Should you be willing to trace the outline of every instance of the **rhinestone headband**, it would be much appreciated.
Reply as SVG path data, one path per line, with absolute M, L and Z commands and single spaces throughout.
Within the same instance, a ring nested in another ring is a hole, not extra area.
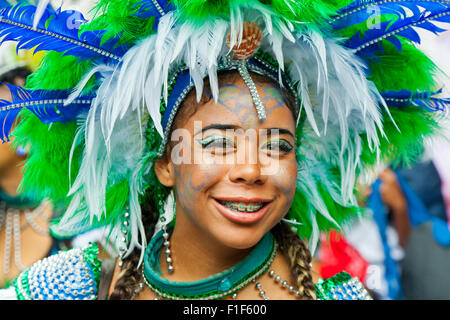
M 278 83 L 281 77 L 281 85 L 289 91 L 294 98 L 295 106 L 295 117 L 297 118 L 299 112 L 300 102 L 293 84 L 287 74 L 279 70 L 276 62 L 267 55 L 261 52 L 257 52 L 253 57 L 245 60 L 236 60 L 228 56 L 220 60 L 216 72 L 237 70 L 249 89 L 252 96 L 259 119 L 265 120 L 265 109 L 257 91 L 254 83 L 249 73 L 250 72 L 265 76 Z M 168 94 L 167 105 L 166 106 L 164 100 L 161 96 L 161 110 L 164 110 L 162 121 L 162 125 L 164 132 L 164 136 L 158 151 L 158 156 L 162 157 L 169 140 L 169 136 L 174 119 L 181 104 L 189 93 L 194 87 L 194 83 L 187 67 L 184 65 L 175 69 L 169 78 L 168 85 L 169 90 Z

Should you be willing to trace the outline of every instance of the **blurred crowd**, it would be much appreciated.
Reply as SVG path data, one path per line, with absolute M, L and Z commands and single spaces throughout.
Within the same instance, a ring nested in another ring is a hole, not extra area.
M 345 270 L 361 280 L 375 299 L 383 300 L 416 299 L 450 299 L 450 130 L 442 132 L 442 136 L 426 143 L 426 147 L 419 162 L 413 165 L 402 164 L 379 169 L 371 183 L 361 183 L 360 205 L 363 209 L 361 218 L 345 227 L 341 233 L 333 232 L 328 236 L 323 235 L 321 245 L 315 253 L 313 266 L 318 278 L 326 278 L 338 272 Z M 421 49 L 429 54 L 441 70 L 441 80 L 443 84 L 443 92 L 449 93 L 450 81 L 445 75 L 450 74 L 450 60 L 448 56 L 450 49 L 450 32 L 447 31 L 438 41 L 425 34 L 420 35 L 424 40 L 421 45 Z M 443 119 L 444 128 L 450 128 L 447 120 Z

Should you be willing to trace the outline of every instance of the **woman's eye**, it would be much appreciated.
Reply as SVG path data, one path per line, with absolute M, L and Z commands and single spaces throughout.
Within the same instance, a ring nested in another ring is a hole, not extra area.
M 286 154 L 293 150 L 293 147 L 288 141 L 284 140 L 271 140 L 266 143 L 262 148 L 263 150 L 267 150 L 269 152 L 279 152 L 286 153 Z
M 234 149 L 235 147 L 233 141 L 229 139 L 222 137 L 207 137 L 207 138 L 200 140 L 199 141 L 201 145 L 204 149 L 212 149 L 217 150 L 215 149 L 224 150 Z

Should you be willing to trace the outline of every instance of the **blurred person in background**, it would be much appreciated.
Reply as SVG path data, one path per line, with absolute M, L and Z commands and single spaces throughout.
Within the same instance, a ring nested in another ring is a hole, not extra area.
M 409 168 L 400 168 L 395 171 L 388 169 L 381 173 L 379 192 L 387 210 L 386 219 L 394 229 L 398 239 L 398 243 L 401 249 L 397 259 L 398 267 L 392 275 L 396 277 L 400 285 L 398 295 L 405 299 L 450 299 L 450 230 L 448 226 L 447 214 L 443 196 L 441 178 L 432 160 L 424 160 Z
M 375 299 L 450 299 L 450 223 L 450 130 L 446 129 L 441 135 L 428 142 L 421 161 L 413 166 L 381 170 L 376 183 L 361 186 L 360 206 L 363 211 L 360 220 L 343 229 L 341 235 L 334 235 L 318 249 L 315 258 L 316 277 L 326 277 L 328 273 L 346 271 L 360 278 Z M 450 62 L 447 55 L 450 50 L 450 31 L 444 32 L 437 41 L 429 32 L 417 29 L 422 39 L 419 48 L 428 54 L 442 72 L 437 74 L 442 84 L 442 90 L 447 96 L 450 89 L 450 79 L 446 75 L 450 74 Z M 450 124 L 442 127 L 450 128 Z
M 450 299 L 450 279 L 448 271 L 450 267 L 450 232 L 442 187 L 441 177 L 433 161 L 425 157 L 421 161 L 410 167 L 400 166 L 396 169 L 387 168 L 381 171 L 377 179 L 371 186 L 361 187 L 361 199 L 360 206 L 364 208 L 360 219 L 343 228 L 342 233 L 332 233 L 325 242 L 326 235 L 322 235 L 321 245 L 315 257 L 315 269 L 317 278 L 325 278 L 338 272 L 347 271 L 353 276 L 358 277 L 374 298 L 379 300 L 418 299 L 426 300 L 433 299 Z
M 24 169 L 23 165 L 29 151 L 29 146 L 15 146 L 13 137 L 9 142 L 0 144 L 0 287 L 6 287 L 22 271 L 36 261 L 54 253 L 61 249 L 66 249 L 64 242 L 55 239 L 48 233 L 49 220 L 53 214 L 52 206 L 47 200 L 37 199 L 31 195 L 21 194 L 19 188 Z M 10 101 L 12 97 L 8 85 L 24 86 L 27 77 L 32 71 L 40 56 L 31 57 L 28 51 L 21 50 L 16 54 L 15 47 L 6 45 L 1 47 L 0 58 L 0 99 Z
M 421 161 L 411 167 L 401 166 L 394 170 L 387 169 L 380 174 L 380 194 L 388 212 L 388 216 L 394 231 L 390 239 L 398 246 L 392 246 L 391 255 L 397 263 L 397 268 L 391 268 L 391 284 L 394 277 L 399 285 L 398 296 L 407 299 L 450 299 L 450 205 L 450 129 L 443 130 L 440 137 L 436 137 L 425 145 Z M 446 75 L 450 74 L 450 62 L 448 58 L 448 53 L 450 49 L 450 32 L 446 30 L 438 41 L 429 33 L 423 30 L 419 30 L 422 41 L 419 48 L 427 54 L 436 64 L 442 72 L 437 74 L 442 82 L 442 90 L 447 96 L 450 91 L 450 79 Z M 446 106 L 447 116 L 442 118 L 443 128 L 450 128 L 448 124 L 448 106 Z
M 8 286 L 17 275 L 38 260 L 69 248 L 85 246 L 88 242 L 97 242 L 101 248 L 100 252 L 102 259 L 114 255 L 114 250 L 107 241 L 104 227 L 86 231 L 77 236 L 73 236 L 65 238 L 55 236 L 49 233 L 49 229 L 52 219 L 57 218 L 65 211 L 64 205 L 51 203 L 46 199 L 36 199 L 33 195 L 21 193 L 20 186 L 23 176 L 25 160 L 30 150 L 30 146 L 23 146 L 14 144 L 14 138 L 11 134 L 11 140 L 0 145 L 0 288 Z M 38 55 L 32 56 L 29 51 L 21 50 L 17 53 L 14 46 L 2 45 L 0 55 L 0 99 L 9 101 L 13 98 L 7 85 L 24 86 L 27 77 L 39 61 L 42 56 Z

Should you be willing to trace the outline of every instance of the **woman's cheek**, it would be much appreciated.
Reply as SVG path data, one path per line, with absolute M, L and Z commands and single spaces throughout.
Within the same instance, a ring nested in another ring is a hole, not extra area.
M 282 210 L 287 212 L 292 202 L 293 198 L 295 194 L 297 178 L 297 161 L 292 161 L 280 160 L 278 168 L 275 173 L 269 176 L 269 178 L 275 185 L 279 191 L 281 196 L 285 199 L 285 203 Z
M 194 212 L 197 203 L 200 207 L 204 207 L 204 203 L 202 203 L 202 197 L 206 200 L 206 190 L 220 180 L 220 174 L 224 172 L 222 166 L 207 164 L 193 164 L 191 165 L 181 165 L 175 169 L 175 173 L 177 176 L 177 194 L 179 202 L 186 213 L 190 212 Z

